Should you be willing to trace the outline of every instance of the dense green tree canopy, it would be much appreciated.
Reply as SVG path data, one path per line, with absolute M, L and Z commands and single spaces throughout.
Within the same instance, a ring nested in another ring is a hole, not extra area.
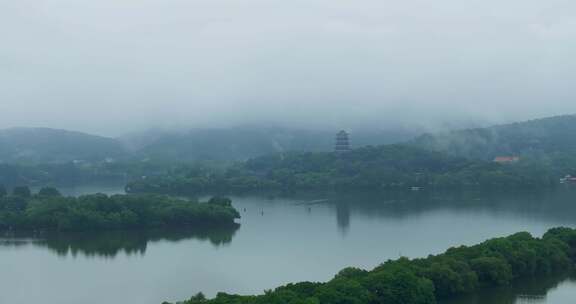
M 239 217 L 239 213 L 233 208 L 229 199 L 225 198 L 215 198 L 205 204 L 193 200 L 179 199 L 158 195 L 116 195 L 110 196 L 102 194 L 85 195 L 78 197 L 66 197 L 60 196 L 58 190 L 46 188 L 37 195 L 20 195 L 21 190 L 15 191 L 16 195 L 0 197 L 0 229 L 25 230 L 48 230 L 71 231 L 94 230 L 128 229 L 175 226 L 214 225 L 224 225 L 233 224 L 235 219 Z
M 283 286 L 259 296 L 243 296 L 220 293 L 213 299 L 206 299 L 201 293 L 180 304 L 321 304 L 433 304 L 442 299 L 465 293 L 469 293 L 487 287 L 504 286 L 517 279 L 560 273 L 572 269 L 575 261 L 576 243 L 576 230 L 567 228 L 550 229 L 542 238 L 535 238 L 525 232 L 502 238 L 495 238 L 474 246 L 463 246 L 451 248 L 442 254 L 412 260 L 405 258 L 390 260 L 370 271 L 366 271 L 354 268 L 347 268 L 341 271 L 331 281 L 324 283 L 304 282 Z
M 566 170 L 531 159 L 523 159 L 517 163 L 505 165 L 488 161 L 463 159 L 406 145 L 388 145 L 384 146 L 359 148 L 345 154 L 327 153 L 287 153 L 270 155 L 256 158 L 240 163 L 225 171 L 218 172 L 205 168 L 185 168 L 173 170 L 166 174 L 134 180 L 127 186 L 128 191 L 138 193 L 193 194 L 204 191 L 310 190 L 351 189 L 400 189 L 423 188 L 443 189 L 476 188 L 494 189 L 541 188 L 559 185 L 559 179 Z

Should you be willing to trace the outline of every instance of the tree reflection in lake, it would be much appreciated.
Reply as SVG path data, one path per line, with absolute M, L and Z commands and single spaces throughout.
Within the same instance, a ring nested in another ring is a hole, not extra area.
M 576 191 L 561 189 L 555 192 L 497 193 L 470 192 L 446 193 L 419 191 L 404 193 L 321 193 L 270 196 L 254 195 L 232 196 L 234 207 L 241 211 L 241 229 L 219 231 L 125 232 L 93 233 L 89 236 L 49 235 L 22 235 L 2 238 L 6 246 L 0 246 L 0 268 L 5 275 L 0 275 L 0 303 L 15 303 L 46 302 L 64 304 L 134 303 L 153 304 L 183 300 L 200 291 L 211 297 L 222 291 L 231 293 L 254 294 L 292 282 L 330 280 L 338 270 L 350 266 L 371 269 L 388 259 L 395 259 L 402 255 L 414 258 L 442 252 L 452 246 L 476 244 L 490 238 L 526 231 L 538 236 L 553 226 L 576 226 Z M 544 304 L 571 303 L 576 296 L 576 282 L 564 281 L 557 286 L 542 284 L 548 292 Z M 518 293 L 502 291 L 502 299 L 509 301 L 491 303 L 486 300 L 459 304 L 524 304 L 528 301 L 513 301 Z M 32 293 L 20 292 L 23 285 L 36 292 Z M 526 294 L 544 295 L 544 292 L 522 291 Z
M 504 288 L 487 289 L 477 293 L 463 296 L 450 300 L 440 301 L 439 304 L 525 304 L 529 303 L 538 304 L 556 304 L 571 303 L 574 296 L 574 286 L 576 283 L 576 278 L 574 274 L 564 274 L 560 275 L 515 281 L 511 286 Z
M 350 205 L 345 203 L 338 203 L 335 205 L 336 211 L 337 224 L 342 235 L 346 235 L 349 229 L 350 225 Z
M 481 212 L 501 216 L 506 214 L 527 219 L 552 222 L 556 225 L 560 223 L 571 226 L 576 225 L 576 204 L 573 199 L 576 195 L 576 189 L 569 188 L 556 191 L 533 192 L 529 191 L 512 193 L 500 192 L 467 191 L 455 192 L 390 192 L 376 193 L 372 192 L 335 194 L 324 194 L 323 198 L 328 197 L 323 202 L 334 209 L 337 224 L 344 237 L 351 228 L 351 218 L 358 217 L 390 218 L 399 219 L 412 217 L 432 212 L 447 210 L 471 214 Z
M 94 256 L 112 258 L 122 252 L 128 255 L 144 255 L 149 243 L 162 241 L 177 242 L 184 240 L 193 239 L 208 241 L 215 246 L 219 246 L 229 244 L 238 229 L 239 224 L 222 227 L 203 227 L 172 229 L 126 231 L 89 232 L 75 233 L 63 233 L 51 232 L 35 234 L 27 233 L 5 233 L 0 236 L 0 246 L 25 246 L 29 245 L 48 248 L 60 256 L 76 256 L 80 254 L 87 256 Z

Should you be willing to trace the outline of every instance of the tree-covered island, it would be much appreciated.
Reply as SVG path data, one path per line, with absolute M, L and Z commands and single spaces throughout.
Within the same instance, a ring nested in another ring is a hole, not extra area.
M 44 188 L 36 194 L 32 194 L 28 187 L 15 187 L 10 195 L 2 186 L 0 190 L 0 230 L 29 230 L 42 231 L 46 230 L 69 231 L 136 229 L 185 226 L 186 227 L 236 225 L 234 220 L 240 217 L 239 212 L 233 207 L 229 198 L 215 197 L 203 203 L 194 200 L 175 198 L 159 195 L 115 195 L 95 194 L 76 197 L 63 197 L 55 188 Z
M 397 144 L 372 147 L 362 147 L 343 154 L 328 152 L 299 152 L 275 154 L 254 158 L 223 170 L 216 170 L 206 167 L 194 166 L 175 169 L 166 174 L 144 177 L 130 182 L 127 187 L 127 191 L 135 193 L 196 194 L 200 192 L 209 192 L 220 191 L 225 192 L 275 190 L 375 190 L 404 190 L 416 188 L 439 189 L 521 189 L 550 188 L 559 184 L 559 178 L 571 170 L 568 168 L 556 166 L 529 158 L 525 158 L 513 164 L 502 164 L 491 161 L 467 159 L 438 152 L 425 150 L 414 146 Z M 562 163 L 568 165 L 572 163 Z
M 331 280 L 325 283 L 305 282 L 290 284 L 267 291 L 262 295 L 254 296 L 245 296 L 220 293 L 213 299 L 207 299 L 200 293 L 190 299 L 178 304 L 407 304 L 433 304 L 445 299 L 491 287 L 505 286 L 518 279 L 555 274 L 572 271 L 576 260 L 576 230 L 568 228 L 553 228 L 544 234 L 542 238 L 535 238 L 525 231 L 507 237 L 495 238 L 473 246 L 463 246 L 450 248 L 445 253 L 417 259 L 401 258 L 397 260 L 390 260 L 370 271 L 354 268 L 343 269 Z

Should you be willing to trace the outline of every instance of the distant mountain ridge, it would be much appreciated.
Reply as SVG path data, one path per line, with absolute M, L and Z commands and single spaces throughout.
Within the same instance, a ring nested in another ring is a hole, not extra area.
M 435 134 L 424 134 L 410 142 L 416 146 L 430 150 L 446 153 L 455 156 L 477 159 L 491 160 L 499 156 L 525 155 L 536 156 L 547 156 L 560 153 L 576 153 L 576 115 L 564 115 L 500 125 L 490 127 L 460 130 Z
M 124 148 L 120 142 L 114 139 L 78 132 L 64 130 L 45 128 L 12 128 L 10 129 L 0 130 L 0 161 L 7 163 L 12 162 L 43 163 L 69 162 L 76 160 L 96 161 L 111 158 L 116 158 L 125 157 L 126 153 Z
M 331 187 L 339 183 L 357 187 L 390 185 L 434 185 L 440 187 L 450 187 L 462 185 L 482 185 L 488 187 L 530 187 L 536 185 L 553 185 L 567 175 L 576 176 L 576 115 L 566 115 L 509 124 L 424 135 L 412 137 L 409 131 L 378 131 L 351 132 L 353 151 L 337 157 L 332 153 L 321 153 L 332 151 L 336 132 L 266 128 L 199 129 L 184 131 L 167 131 L 149 132 L 128 138 L 116 139 L 69 131 L 44 128 L 14 128 L 0 131 L 0 183 L 10 184 L 58 181 L 73 182 L 81 180 L 91 180 L 161 175 L 181 166 L 216 167 L 220 170 L 230 168 L 230 174 L 223 178 L 233 188 L 256 188 L 271 181 L 281 184 Z M 218 181 L 206 180 L 206 175 L 201 175 L 193 181 L 195 189 L 206 182 L 220 188 Z M 509 166 L 491 162 L 497 157 L 501 159 L 512 159 L 515 165 Z M 193 173 L 183 177 L 176 176 L 179 185 L 179 178 L 190 179 Z M 199 164 L 194 161 L 213 160 Z
M 213 129 L 193 129 L 186 131 L 159 131 L 155 130 L 122 138 L 122 141 L 134 151 L 136 155 L 142 158 L 190 160 L 244 160 L 268 154 L 289 151 L 324 152 L 333 150 L 335 133 L 339 130 L 326 131 L 318 130 L 304 130 L 268 127 L 235 127 L 237 128 Z M 388 130 L 364 130 L 351 133 L 352 147 L 396 143 L 408 140 L 416 136 L 420 132 L 401 129 L 392 129 Z
M 151 160 L 175 162 L 204 160 L 227 161 L 243 160 L 268 154 L 287 151 L 332 151 L 335 133 L 339 130 L 330 131 L 302 130 L 267 127 L 237 127 L 218 129 L 196 129 L 172 131 L 160 130 L 151 130 L 117 138 L 112 138 L 65 130 L 45 128 L 15 128 L 0 130 L 0 163 L 62 163 L 74 161 L 102 161 L 111 159 L 116 160 Z M 412 138 L 418 132 L 399 129 L 397 130 L 376 130 L 356 132 L 352 133 L 352 145 L 356 147 L 400 142 Z
M 274 127 L 256 127 L 252 126 L 216 129 L 164 130 L 151 130 L 117 138 L 112 138 L 71 131 L 46 128 L 16 128 L 0 130 L 0 162 L 9 163 L 60 163 L 78 160 L 85 161 L 103 161 L 108 159 L 123 160 L 148 160 L 166 162 L 180 162 L 204 160 L 223 161 L 240 161 L 280 152 L 328 152 L 333 150 L 334 136 L 338 130 L 303 130 Z M 472 159 L 491 160 L 499 156 L 549 156 L 560 153 L 576 153 L 576 115 L 565 115 L 508 124 L 420 135 L 420 131 L 416 129 L 393 128 L 381 130 L 375 129 L 351 130 L 351 138 L 352 148 L 401 143 L 412 145 L 429 150 Z

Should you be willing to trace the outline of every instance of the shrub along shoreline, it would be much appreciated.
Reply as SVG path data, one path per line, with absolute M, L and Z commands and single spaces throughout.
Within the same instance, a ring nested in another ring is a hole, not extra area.
M 505 286 L 516 280 L 560 273 L 572 270 L 576 259 L 576 230 L 569 228 L 554 228 L 549 230 L 540 238 L 536 238 L 524 231 L 507 237 L 495 238 L 473 246 L 462 246 L 450 248 L 444 253 L 417 259 L 401 258 L 397 260 L 390 260 L 370 271 L 353 268 L 342 269 L 331 281 L 324 283 L 304 282 L 286 285 L 257 296 L 243 296 L 220 293 L 213 299 L 208 300 L 200 293 L 190 299 L 179 304 L 353 304 L 430 304 L 459 295 L 474 292 L 483 288 Z
M 236 225 L 235 220 L 240 217 L 239 212 L 233 208 L 230 199 L 221 197 L 215 197 L 204 203 L 193 200 L 174 198 L 161 195 L 116 195 L 94 194 L 75 197 L 63 197 L 55 188 L 45 188 L 34 194 L 26 187 L 16 187 L 10 195 L 5 191 L 0 191 L 0 230 L 69 231 L 92 231 L 140 229 L 181 226 L 213 226 Z

